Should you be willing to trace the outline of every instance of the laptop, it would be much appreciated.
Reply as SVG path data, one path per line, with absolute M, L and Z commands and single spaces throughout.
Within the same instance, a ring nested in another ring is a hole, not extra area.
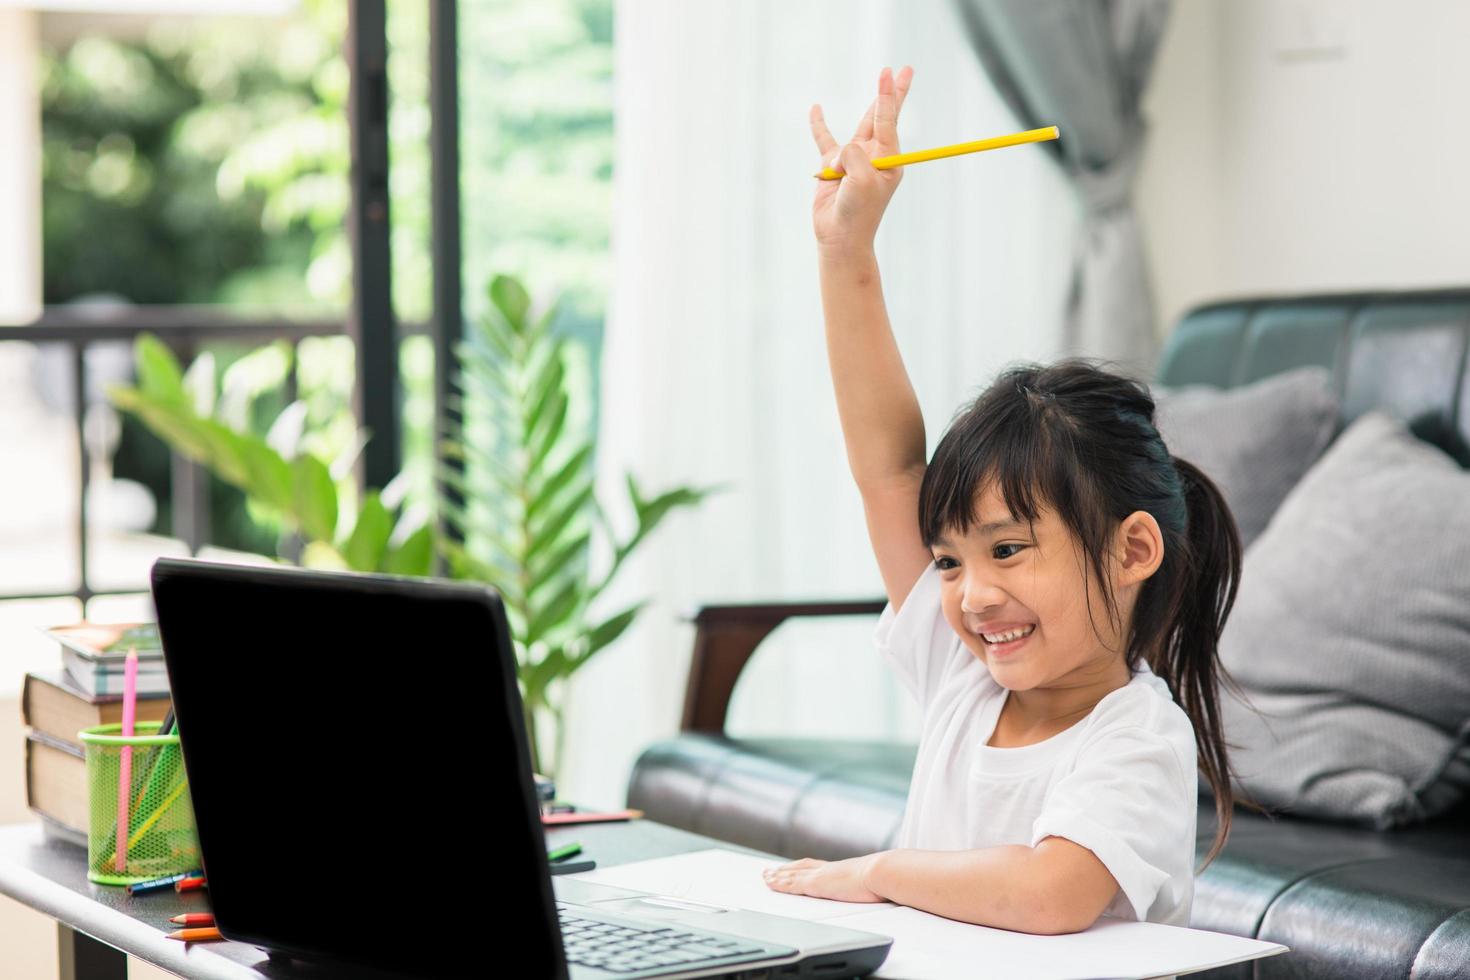
M 866 976 L 884 961 L 893 940 L 888 936 L 741 909 L 726 909 L 559 876 L 554 884 L 533 781 L 512 643 L 500 595 L 490 586 L 424 578 L 163 558 L 151 567 L 151 588 L 211 903 L 222 936 L 266 950 L 272 959 L 358 965 L 419 976 L 478 976 L 490 964 L 515 962 L 518 976 L 577 979 L 637 978 Z

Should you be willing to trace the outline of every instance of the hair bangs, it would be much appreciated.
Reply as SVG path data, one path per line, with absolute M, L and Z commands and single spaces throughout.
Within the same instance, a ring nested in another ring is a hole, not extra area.
M 925 546 L 931 548 L 951 530 L 963 535 L 982 521 L 978 503 L 985 490 L 996 487 L 1008 511 L 1007 518 L 1034 525 L 1044 507 L 1076 513 L 1073 475 L 1077 470 L 1076 447 L 1069 433 L 1052 431 L 1066 426 L 1038 399 L 1005 399 L 984 396 L 955 419 L 936 449 L 922 481 L 919 504 L 920 530 Z

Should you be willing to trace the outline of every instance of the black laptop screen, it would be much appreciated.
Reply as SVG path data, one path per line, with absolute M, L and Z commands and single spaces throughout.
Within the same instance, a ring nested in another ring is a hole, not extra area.
M 154 599 L 214 913 L 225 937 L 285 951 L 334 955 L 422 973 L 499 959 L 512 947 L 527 963 L 526 977 L 561 974 L 544 843 L 535 802 L 512 652 L 499 597 L 489 588 L 436 581 L 162 559 L 153 566 Z

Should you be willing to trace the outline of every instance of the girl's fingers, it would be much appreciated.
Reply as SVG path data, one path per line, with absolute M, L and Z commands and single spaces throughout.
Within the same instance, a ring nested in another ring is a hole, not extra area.
M 838 148 L 838 145 L 827 127 L 819 104 L 813 104 L 809 115 L 812 132 L 822 156 L 824 167 Z
M 911 86 L 913 71 L 912 66 L 905 66 L 895 78 L 895 85 L 897 93 L 897 101 L 895 111 L 895 118 L 900 110 Z
M 873 121 L 874 139 L 887 146 L 897 146 L 896 120 L 897 116 L 897 99 L 894 79 L 890 69 L 886 67 L 880 75 L 879 89 Z
M 905 66 L 894 79 L 895 83 L 896 97 L 895 117 L 901 108 L 910 88 L 913 71 L 910 66 Z M 853 137 L 854 141 L 873 139 L 874 134 L 873 119 L 879 100 L 875 98 L 862 119 Z

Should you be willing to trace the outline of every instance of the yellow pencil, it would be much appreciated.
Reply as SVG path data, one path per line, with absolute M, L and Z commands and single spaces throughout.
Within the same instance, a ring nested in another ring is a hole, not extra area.
M 1046 141 L 1059 138 L 1059 126 L 1049 126 L 1003 136 L 995 137 L 942 147 L 876 158 L 871 161 L 874 168 L 881 170 L 937 159 L 1027 143 Z M 829 180 L 841 178 L 844 174 L 827 166 L 812 176 L 822 179 Z
M 127 840 L 127 845 L 129 849 L 136 847 L 144 834 L 167 812 L 169 808 L 182 794 L 188 787 L 186 779 L 181 779 L 175 787 L 151 815 L 132 831 Z M 116 865 L 116 853 L 109 853 L 107 857 L 103 859 L 102 866 L 104 870 L 114 870 Z
M 130 848 L 136 845 L 144 834 L 167 812 L 169 808 L 182 794 L 187 788 L 187 781 L 181 781 L 146 820 L 138 827 L 129 841 Z

